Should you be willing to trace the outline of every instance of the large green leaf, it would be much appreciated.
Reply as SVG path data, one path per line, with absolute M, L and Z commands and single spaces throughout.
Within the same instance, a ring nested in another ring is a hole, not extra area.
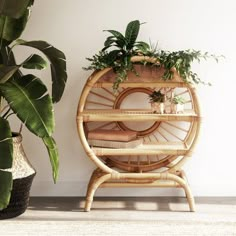
M 12 178 L 12 174 L 11 172 L 3 171 L 0 170 L 0 210 L 1 210 L 7 207 L 8 203 L 9 205 L 11 191 L 12 189 L 13 182 Z
M 105 32 L 109 32 L 110 33 L 118 39 L 122 39 L 125 40 L 125 38 L 122 33 L 118 32 L 120 31 L 112 30 L 104 30 Z
M 113 36 L 109 36 L 104 43 L 104 46 L 108 48 L 109 47 L 115 42 L 115 37 Z
M 8 16 L 14 18 L 18 18 L 22 16 L 27 8 L 27 7 L 32 5 L 33 3 L 33 1 L 31 0 L 0 0 L 0 14 L 3 15 Z
M 112 34 L 114 38 L 113 37 L 113 42 L 117 44 L 116 45 L 120 48 L 123 48 L 126 44 L 127 43 L 125 37 L 119 32 L 115 30 L 103 30 L 106 31 Z M 105 44 L 109 44 L 110 39 L 111 41 L 111 36 L 109 36 L 106 41 Z M 111 43 L 109 47 L 112 46 Z M 106 48 L 106 45 L 105 46 Z
M 11 172 L 3 171 L 3 169 L 11 168 L 12 167 L 13 153 L 13 149 L 12 136 L 10 128 L 8 121 L 0 117 L 0 210 L 4 208 L 8 205 L 10 199 L 10 195 L 12 187 L 12 176 Z
M 0 65 L 0 84 L 4 83 L 10 79 L 19 68 L 19 66 L 10 66 Z
M 58 150 L 54 139 L 51 137 L 45 137 L 44 136 L 43 141 L 47 148 L 50 159 L 51 164 L 53 173 L 53 177 L 55 183 L 58 177 L 59 160 Z
M 0 35 L 1 43 L 0 47 L 5 46 L 7 45 L 3 45 L 3 41 L 4 42 L 7 44 L 9 44 L 16 39 L 20 37 L 20 36 L 24 30 L 29 16 L 30 10 L 26 10 L 24 14 L 18 19 L 15 19 L 7 16 L 1 15 L 0 18 Z
M 53 102 L 57 102 L 60 101 L 61 97 L 62 97 L 67 79 L 66 64 L 66 59 L 64 53 L 57 49 L 51 45 L 44 41 L 32 41 L 26 42 L 21 40 L 18 44 L 19 45 L 29 46 L 35 48 L 39 50 L 46 55 L 51 64 L 52 85 L 52 98 Z
M 8 50 L 7 49 L 9 48 L 5 47 L 1 47 L 0 50 L 0 64 L 2 64 L 7 65 L 8 59 Z
M 1 117 L 0 118 L 0 169 L 5 169 L 10 168 L 12 167 L 13 153 L 13 146 L 11 128 L 10 130 L 9 122 Z
M 47 66 L 47 62 L 40 56 L 36 54 L 33 54 L 22 63 L 22 67 L 28 69 L 39 69 L 37 70 L 45 69 Z
M 0 88 L 1 92 L 4 97 L 8 102 L 11 108 L 16 114 L 20 120 L 24 123 L 29 130 L 36 135 L 42 138 L 46 136 L 51 136 L 54 129 L 54 119 L 52 103 L 50 96 L 47 93 L 47 89 L 45 85 L 41 81 L 41 80 L 32 75 L 26 75 L 17 80 L 10 80 L 3 84 L 0 84 Z
M 127 41 L 127 50 L 128 50 L 132 49 L 137 38 L 139 32 L 140 26 L 140 22 L 137 20 L 133 21 L 131 21 L 127 26 L 125 34 L 125 37 Z
M 109 62 L 113 63 L 116 59 L 117 61 L 118 55 L 119 57 L 120 50 L 112 50 L 114 51 L 110 51 L 107 55 L 107 58 L 106 58 Z

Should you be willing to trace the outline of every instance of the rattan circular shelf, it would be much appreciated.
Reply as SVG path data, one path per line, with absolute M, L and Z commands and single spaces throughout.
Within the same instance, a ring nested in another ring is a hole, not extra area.
M 93 195 L 98 187 L 182 187 L 185 191 L 191 211 L 194 211 L 194 200 L 187 182 L 186 176 L 181 168 L 185 162 L 191 155 L 199 134 L 200 122 L 200 110 L 196 93 L 195 88 L 184 82 L 174 70 L 174 75 L 173 80 L 163 81 L 162 77 L 164 70 L 159 67 L 145 66 L 138 64 L 134 67 L 140 76 L 137 76 L 130 72 L 128 75 L 128 80 L 121 84 L 116 94 L 113 93 L 112 86 L 116 75 L 113 72 L 111 68 L 107 68 L 101 71 L 94 72 L 88 79 L 82 92 L 78 106 L 77 117 L 77 126 L 80 139 L 88 157 L 96 164 L 97 168 L 93 173 L 88 186 L 87 196 L 85 210 L 89 212 L 93 199 Z M 87 133 L 98 129 L 119 130 L 127 130 L 136 131 L 139 139 L 142 139 L 142 144 L 134 148 L 116 148 L 92 147 L 88 144 Z M 165 92 L 167 98 L 172 96 L 173 94 L 180 95 L 185 99 L 185 108 L 183 113 L 177 114 L 170 114 L 170 104 L 166 104 L 166 114 L 157 114 L 153 113 L 148 99 L 148 95 L 157 89 Z M 143 57 L 133 57 L 133 62 L 140 62 L 144 60 L 152 62 L 153 58 Z

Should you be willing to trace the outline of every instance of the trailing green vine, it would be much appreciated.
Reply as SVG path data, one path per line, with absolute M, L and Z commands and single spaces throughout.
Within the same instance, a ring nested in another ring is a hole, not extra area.
M 203 53 L 200 51 L 192 50 L 188 50 L 176 51 L 172 52 L 161 50 L 157 50 L 156 47 L 154 48 L 147 43 L 142 41 L 136 41 L 139 33 L 141 23 L 137 20 L 129 22 L 127 26 L 124 35 L 116 30 L 104 30 L 112 35 L 105 40 L 103 49 L 97 54 L 96 54 L 91 58 L 86 58 L 91 64 L 87 67 L 83 69 L 88 70 L 101 70 L 110 66 L 116 74 L 115 81 L 113 85 L 113 90 L 116 91 L 121 83 L 127 80 L 127 75 L 129 71 L 134 72 L 138 77 L 138 75 L 134 68 L 134 63 L 130 60 L 134 56 L 148 56 L 156 59 L 159 63 L 157 66 L 163 67 L 165 71 L 164 70 L 163 80 L 171 80 L 173 77 L 173 68 L 177 69 L 176 70 L 182 78 L 184 82 L 197 84 L 201 83 L 210 85 L 210 83 L 206 83 L 200 79 L 198 75 L 191 70 L 191 63 L 195 60 L 199 61 L 202 59 L 214 58 L 217 62 L 219 57 L 212 55 L 208 53 Z M 145 60 L 142 64 L 146 64 Z

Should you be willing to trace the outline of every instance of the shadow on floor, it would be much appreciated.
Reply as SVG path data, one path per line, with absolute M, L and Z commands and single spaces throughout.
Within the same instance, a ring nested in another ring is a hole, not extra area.
M 93 210 L 118 210 L 123 209 L 127 210 L 156 211 L 173 211 L 169 204 L 181 204 L 188 205 L 186 198 L 182 197 L 95 197 L 93 204 Z M 31 197 L 28 209 L 32 210 L 49 211 L 84 211 L 85 197 Z M 201 197 L 199 198 L 195 198 L 197 204 L 218 204 L 231 205 L 236 203 L 236 197 Z M 181 210 L 181 207 L 178 207 L 178 211 L 183 211 L 189 210 L 185 207 Z M 143 206 L 141 208 L 137 208 L 138 203 Z M 147 206 L 147 208 L 144 207 Z

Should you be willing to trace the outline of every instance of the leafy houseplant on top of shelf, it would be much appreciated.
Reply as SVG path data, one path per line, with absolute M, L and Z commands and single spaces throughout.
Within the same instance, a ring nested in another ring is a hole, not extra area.
M 162 114 L 164 113 L 164 106 L 165 98 L 165 94 L 163 94 L 160 90 L 158 91 L 154 91 L 149 95 L 149 99 L 151 104 L 152 111 L 155 113 Z
M 176 95 L 175 95 L 172 100 L 171 103 L 172 101 L 171 105 L 171 109 L 172 113 L 183 113 L 184 111 L 184 107 L 185 99 L 183 97 Z
M 115 30 L 104 30 L 112 35 L 105 40 L 103 49 L 96 54 L 91 58 L 87 58 L 91 65 L 83 69 L 90 70 L 101 70 L 105 68 L 111 67 L 116 75 L 115 81 L 112 87 L 115 93 L 121 83 L 128 79 L 128 72 L 130 71 L 134 73 L 138 76 L 134 66 L 137 63 L 132 59 L 136 56 L 143 56 L 143 65 L 150 64 L 155 67 L 160 67 L 164 68 L 164 73 L 162 77 L 163 80 L 171 80 L 174 75 L 174 70 L 178 73 L 185 83 L 199 84 L 200 83 L 207 84 L 201 80 L 196 73 L 192 72 L 191 67 L 191 63 L 195 60 L 199 61 L 202 59 L 213 58 L 218 62 L 218 57 L 214 55 L 210 55 L 209 53 L 201 53 L 200 51 L 192 50 L 185 50 L 170 52 L 169 51 L 157 50 L 144 41 L 137 41 L 141 23 L 137 20 L 128 23 L 124 34 L 121 33 Z M 144 58 L 148 57 L 152 59 L 147 62 Z
M 64 53 L 55 48 L 51 45 L 44 41 L 29 41 L 19 40 L 20 35 L 24 30 L 30 14 L 30 9 L 33 4 L 33 0 L 10 0 L 6 1 L 0 0 L 0 94 L 0 186 L 0 219 L 7 208 L 10 200 L 12 198 L 11 193 L 14 183 L 11 170 L 14 157 L 13 152 L 14 140 L 16 134 L 19 141 L 22 135 L 12 133 L 8 119 L 14 113 L 28 130 L 42 139 L 48 151 L 53 173 L 54 183 L 58 175 L 58 152 L 56 144 L 52 136 L 55 124 L 53 109 L 53 103 L 60 101 L 64 90 L 67 78 L 65 57 Z M 50 63 L 52 84 L 52 95 L 48 94 L 47 88 L 43 82 L 33 74 L 29 74 L 23 75 L 19 68 L 32 69 L 45 69 L 48 63 L 40 56 L 36 54 L 31 55 L 20 63 L 17 64 L 13 53 L 14 48 L 19 45 L 32 47 L 42 52 L 46 57 Z M 19 202 L 19 196 L 22 186 L 17 191 Z M 16 206 L 10 206 L 11 211 Z M 13 215 L 18 215 L 18 213 L 13 213 Z

